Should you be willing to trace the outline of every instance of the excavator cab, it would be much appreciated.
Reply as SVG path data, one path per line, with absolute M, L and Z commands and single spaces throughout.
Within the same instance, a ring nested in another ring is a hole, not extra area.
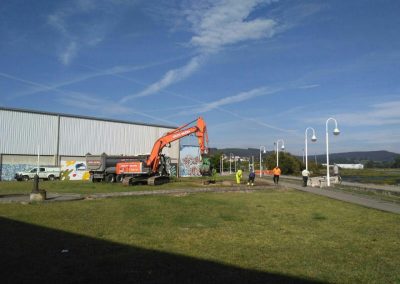
M 200 165 L 200 169 L 199 169 L 202 176 L 211 176 L 212 174 L 212 168 L 211 161 L 209 157 L 205 155 L 202 155 L 201 158 L 202 164 Z

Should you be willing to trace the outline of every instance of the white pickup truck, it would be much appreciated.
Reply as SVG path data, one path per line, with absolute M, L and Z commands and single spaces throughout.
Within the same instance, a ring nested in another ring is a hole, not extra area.
M 39 167 L 39 178 L 42 179 L 52 180 L 59 179 L 61 170 L 59 167 L 45 167 L 41 166 L 43 167 Z M 21 172 L 17 172 L 15 175 L 15 179 L 19 181 L 27 181 L 31 179 L 33 179 L 37 172 L 37 167 L 30 169 L 27 171 Z

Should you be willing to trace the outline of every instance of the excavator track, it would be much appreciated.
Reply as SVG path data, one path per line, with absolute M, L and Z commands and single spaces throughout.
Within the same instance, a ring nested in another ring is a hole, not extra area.
M 168 183 L 170 180 L 171 179 L 167 176 L 154 176 L 147 179 L 147 184 L 150 185 L 160 185 L 166 183 Z

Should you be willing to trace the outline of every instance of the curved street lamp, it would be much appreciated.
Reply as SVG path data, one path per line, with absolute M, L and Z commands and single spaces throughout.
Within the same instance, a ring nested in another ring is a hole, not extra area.
M 263 153 L 265 154 L 266 153 L 266 149 L 265 146 L 260 146 L 260 177 L 262 177 L 262 154 L 261 150 L 263 149 Z
M 283 139 L 279 139 L 275 142 L 277 143 L 273 143 L 276 145 L 276 160 L 277 158 L 276 165 L 278 168 L 279 164 L 279 148 L 278 146 L 279 144 L 280 141 L 282 145 L 281 147 L 281 150 L 284 150 L 285 148 L 284 144 L 284 140 Z
M 224 157 L 226 155 L 222 154 L 221 157 L 220 168 L 220 172 L 222 176 L 224 172 L 224 167 L 223 163 Z
M 336 119 L 332 118 L 328 118 L 326 122 L 326 154 L 327 172 L 327 176 L 326 174 L 327 180 L 327 184 L 328 188 L 330 185 L 330 181 L 329 164 L 329 143 L 328 126 L 328 122 L 332 120 L 335 122 L 335 127 L 333 131 L 334 136 L 335 135 L 339 135 L 340 133 L 340 131 L 339 131 Z
M 232 174 L 231 168 L 232 160 L 232 156 L 235 154 L 231 153 L 230 152 L 229 159 L 229 164 L 230 174 Z
M 311 140 L 312 142 L 316 142 L 317 140 L 316 135 L 315 137 L 315 132 L 314 128 L 310 127 L 307 127 L 305 131 L 305 164 L 307 172 L 308 170 L 308 149 L 307 136 L 307 132 L 310 128 L 313 132 L 313 136 L 312 134 Z

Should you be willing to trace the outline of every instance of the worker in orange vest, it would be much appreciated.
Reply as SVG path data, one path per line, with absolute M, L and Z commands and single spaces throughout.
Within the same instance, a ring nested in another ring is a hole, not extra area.
M 273 172 L 273 176 L 274 184 L 277 185 L 278 185 L 279 181 L 279 178 L 281 174 L 281 169 L 277 166 L 271 171 Z

